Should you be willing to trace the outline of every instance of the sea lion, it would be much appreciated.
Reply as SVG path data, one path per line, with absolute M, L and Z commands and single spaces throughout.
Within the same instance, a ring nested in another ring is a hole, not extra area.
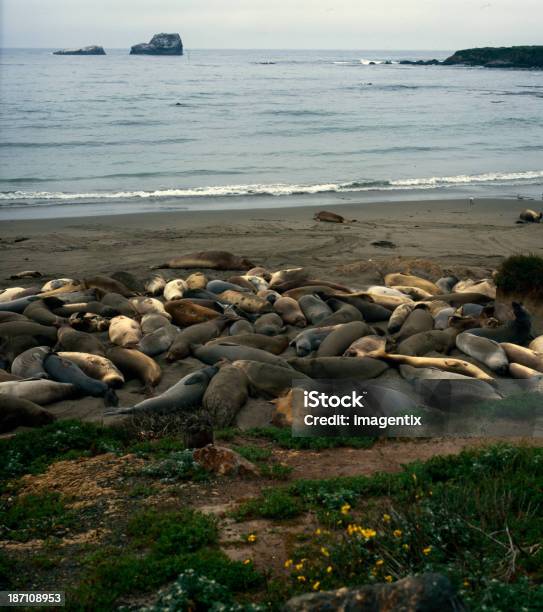
M 267 351 L 260 349 L 242 345 L 235 344 L 228 339 L 223 341 L 201 346 L 195 346 L 191 347 L 192 354 L 198 359 L 209 365 L 213 365 L 222 360 L 226 360 L 231 362 L 239 360 L 244 360 L 259 361 L 288 368 L 289 366 L 285 360 Z
M 332 309 L 319 297 L 315 295 L 304 295 L 299 300 L 299 305 L 306 319 L 313 325 L 317 325 L 333 313 Z
M 317 350 L 324 339 L 339 326 L 317 327 L 305 330 L 299 334 L 290 342 L 290 346 L 295 346 L 297 357 L 305 357 L 313 351 Z
M 166 285 L 166 281 L 162 275 L 158 274 L 153 274 L 145 284 L 144 288 L 146 293 L 154 296 L 161 295 Z
M 400 331 L 408 316 L 412 313 L 415 308 L 415 302 L 409 302 L 406 304 L 401 304 L 394 309 L 389 319 L 387 328 L 389 334 L 395 334 Z
M 286 368 L 271 364 L 248 360 L 238 360 L 233 362 L 233 366 L 242 370 L 247 378 L 251 395 L 256 396 L 262 396 L 268 398 L 274 398 L 282 395 L 292 388 L 296 381 L 309 383 L 310 379 L 302 373 L 291 368 Z
M 120 315 L 111 320 L 108 332 L 110 341 L 114 344 L 128 348 L 136 347 L 142 338 L 141 328 L 138 322 L 126 316 Z
M 400 273 L 390 273 L 385 276 L 385 285 L 389 287 L 398 286 L 405 286 L 416 287 L 425 291 L 433 295 L 439 294 L 440 290 L 436 284 L 423 278 L 417 276 Z
M 151 297 L 135 297 L 130 300 L 130 302 L 139 315 L 152 314 L 159 314 L 171 320 L 171 315 L 166 311 L 162 302 L 155 298 Z
M 239 319 L 241 320 L 236 321 L 231 325 L 229 329 L 229 333 L 231 336 L 236 335 L 245 334 L 249 334 L 254 333 L 254 328 L 252 324 L 248 321 L 244 319 Z
M 319 326 L 325 326 L 343 324 L 362 320 L 362 315 L 356 307 L 335 298 L 331 298 L 326 301 L 326 303 L 334 312 L 319 322 Z
M 509 362 L 506 354 L 503 348 L 496 342 L 487 338 L 474 335 L 467 331 L 459 334 L 456 338 L 456 344 L 457 348 L 467 355 L 486 365 L 489 369 L 503 375 L 507 374 Z
M 143 316 L 140 322 L 140 326 L 143 334 L 148 334 L 153 332 L 162 327 L 166 326 L 171 325 L 170 321 L 171 319 L 168 315 L 168 318 L 161 314 L 150 313 Z
M 361 380 L 372 379 L 381 375 L 388 367 L 387 363 L 368 357 L 359 358 L 345 357 L 320 357 L 316 358 L 292 358 L 287 361 L 293 368 L 314 379 L 338 379 L 351 378 Z
M 509 362 L 513 362 L 533 369 L 543 373 L 543 354 L 527 348 L 511 343 L 500 343 L 501 348 L 504 350 Z
M 543 217 L 543 212 L 537 212 L 531 209 L 526 209 L 519 214 L 519 220 L 523 222 L 540 223 Z
M 158 269 L 165 268 L 180 269 L 188 269 L 195 268 L 219 270 L 225 271 L 228 270 L 248 270 L 255 266 L 246 258 L 238 256 L 226 251 L 205 251 L 201 252 L 191 253 L 179 257 L 170 259 L 169 261 L 154 268 Z
M 48 353 L 43 360 L 43 366 L 45 370 L 49 375 L 51 379 L 61 383 L 66 383 L 71 385 L 84 395 L 89 395 L 93 397 L 102 397 L 106 406 L 118 404 L 118 399 L 115 393 L 106 383 L 87 376 L 74 362 L 64 359 L 53 353 Z
M 165 300 L 170 301 L 176 299 L 180 299 L 184 297 L 184 294 L 188 291 L 188 287 L 186 281 L 182 279 L 175 279 L 170 281 L 165 285 L 163 293 Z
M 142 352 L 151 357 L 161 354 L 169 350 L 179 332 L 179 329 L 173 325 L 169 324 L 159 328 L 150 333 L 144 335 L 138 343 L 138 349 Z
M 362 337 L 373 334 L 373 329 L 368 325 L 361 321 L 354 321 L 339 325 L 323 340 L 317 350 L 316 358 L 323 357 L 331 357 L 343 355 L 345 351 L 349 348 L 354 341 Z
M 332 212 L 324 211 L 320 211 L 314 215 L 313 219 L 322 222 L 341 223 L 345 223 L 345 218 L 338 214 Z
M 41 406 L 46 405 L 67 399 L 74 396 L 76 389 L 72 384 L 66 384 L 51 380 L 42 379 L 38 380 L 24 380 L 0 383 L 0 403 L 4 401 L 4 396 L 13 397 L 29 400 Z
M 226 327 L 231 319 L 225 316 L 221 316 L 211 320 L 196 324 L 181 330 L 175 337 L 166 356 L 167 361 L 174 361 L 183 359 L 189 355 L 191 345 L 204 344 L 210 340 L 219 336 Z
M 281 297 L 273 303 L 274 309 L 281 317 L 284 323 L 300 327 L 305 327 L 307 324 L 307 320 L 298 303 L 295 299 L 287 297 Z
M 393 363 L 410 365 L 417 368 L 436 368 L 444 371 L 462 374 L 481 380 L 493 380 L 492 376 L 489 375 L 480 368 L 464 360 L 449 358 L 439 358 L 398 355 L 388 353 L 381 358 Z
M 434 326 L 434 318 L 427 308 L 423 306 L 418 306 L 410 312 L 401 327 L 396 337 L 397 341 L 403 340 L 415 334 L 426 331 L 432 330 Z
M 206 346 L 225 342 L 225 341 L 240 345 L 261 349 L 276 355 L 282 354 L 288 346 L 289 342 L 285 336 L 271 336 L 255 333 L 251 333 L 249 334 L 245 334 L 235 335 L 213 339 L 207 342 Z
M 68 324 L 68 319 L 54 314 L 42 300 L 37 300 L 28 305 L 23 312 L 23 315 L 32 320 L 43 325 L 57 327 Z M 58 305 L 61 305 L 60 301 Z
M 56 417 L 50 412 L 42 408 L 33 402 L 25 399 L 6 396 L 2 396 L 0 410 L 0 433 L 6 433 L 20 426 L 31 427 L 38 427 L 46 425 L 53 422 Z
M 108 276 L 102 275 L 95 275 L 97 276 L 85 278 L 82 283 L 85 288 L 92 289 L 97 289 L 106 294 L 109 293 L 116 293 L 127 298 L 134 296 L 134 291 L 131 290 L 123 283 Z
M 271 304 L 266 300 L 250 293 L 227 290 L 217 295 L 217 300 L 222 303 L 229 304 L 237 307 L 248 313 L 257 314 L 261 314 L 271 312 L 273 308 Z
M 104 414 L 108 415 L 131 414 L 149 412 L 167 414 L 186 410 L 200 405 L 205 392 L 210 381 L 219 368 L 213 367 L 206 367 L 202 369 L 187 375 L 159 396 L 147 399 L 131 407 L 121 408 L 109 411 Z
M 370 357 L 378 359 L 378 358 L 386 353 L 386 337 L 371 334 L 361 337 L 353 342 L 344 352 L 343 356 L 348 357 Z
M 79 312 L 71 315 L 69 319 L 68 324 L 75 329 L 89 333 L 102 332 L 109 330 L 110 320 L 97 314 Z
M 102 304 L 114 309 L 122 315 L 126 316 L 131 317 L 137 314 L 137 311 L 135 307 L 129 299 L 117 293 L 112 292 L 104 295 L 101 300 Z
M 7 311 L 17 313 L 21 313 L 33 302 L 41 299 L 39 295 L 28 295 L 30 296 L 20 297 L 12 300 L 0 302 L 0 311 Z
M 529 348 L 532 350 L 539 353 L 543 353 L 543 335 L 537 337 L 529 343 Z
M 165 306 L 165 310 L 171 315 L 173 323 L 182 327 L 187 327 L 196 324 L 212 320 L 221 317 L 220 313 L 212 309 L 197 304 L 188 300 L 175 300 L 170 302 L 166 302 Z
M 450 293 L 455 284 L 459 282 L 459 280 L 456 276 L 452 276 L 443 277 L 439 279 L 435 283 L 439 290 L 439 293 L 444 293 L 442 294 Z
M 538 377 L 543 378 L 543 374 L 539 371 L 524 365 L 513 362 L 509 364 L 509 372 L 513 378 L 518 379 L 529 379 Z
M 533 340 L 532 329 L 532 322 L 531 317 L 527 310 L 519 302 L 512 302 L 513 312 L 515 319 L 495 328 L 490 327 L 476 328 L 470 329 L 471 334 L 493 340 L 499 343 L 503 342 L 507 342 L 523 346 Z
M 47 346 L 38 346 L 26 350 L 17 356 L 13 361 L 11 368 L 11 373 L 23 379 L 33 379 L 50 378 L 45 370 L 43 364 L 45 357 L 51 352 L 51 348 Z
M 66 326 L 59 329 L 58 334 L 57 350 L 61 348 L 66 351 L 88 353 L 103 356 L 105 356 L 105 348 L 101 341 L 96 337 L 90 334 L 70 328 Z
M 258 317 L 254 324 L 254 331 L 258 334 L 262 334 L 270 336 L 274 336 L 284 332 L 285 330 L 284 324 L 282 319 L 277 313 L 267 313 Z
M 161 367 L 151 358 L 135 349 L 129 349 L 118 347 L 113 347 L 107 351 L 107 356 L 126 378 L 137 378 L 143 383 L 146 390 L 150 391 L 160 382 L 162 375 Z
M 13 321 L 28 321 L 28 318 L 22 314 L 8 311 L 0 311 L 0 324 Z
M 249 382 L 243 371 L 229 363 L 225 363 L 220 366 L 219 370 L 211 380 L 204 394 L 202 402 L 202 406 L 211 416 L 214 427 L 221 428 L 225 428 L 231 426 L 240 409 L 244 406 L 248 398 L 248 386 Z
M 293 268 L 281 270 L 272 273 L 269 283 L 269 288 L 282 292 L 298 287 L 304 284 L 309 277 L 309 275 L 306 269 L 300 267 L 298 268 Z
M 455 347 L 456 337 L 459 333 L 459 330 L 449 328 L 445 330 L 432 330 L 420 332 L 412 335 L 407 338 L 400 343 L 397 348 L 397 352 L 404 355 L 423 356 L 432 352 L 442 353 L 447 355 Z
M 32 336 L 39 340 L 45 344 L 54 344 L 57 339 L 57 328 L 49 326 L 45 326 L 38 323 L 28 321 L 9 321 L 11 322 L 0 323 L 0 338 L 7 339 L 19 336 Z
M 102 356 L 92 354 L 77 352 L 59 352 L 58 356 L 63 359 L 71 362 L 78 366 L 87 376 L 100 381 L 113 388 L 119 388 L 123 386 L 125 382 L 124 376 L 111 360 Z

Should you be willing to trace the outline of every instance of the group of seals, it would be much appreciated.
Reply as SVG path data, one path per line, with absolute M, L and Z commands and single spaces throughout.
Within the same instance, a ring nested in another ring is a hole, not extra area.
M 317 379 L 338 380 L 345 379 L 368 380 L 394 376 L 403 378 L 420 396 L 437 405 L 435 381 L 472 380 L 485 385 L 500 376 L 530 378 L 543 376 L 543 337 L 534 338 L 531 316 L 520 303 L 512 303 L 513 318 L 505 319 L 494 305 L 495 287 L 492 279 L 472 280 L 448 276 L 434 280 L 403 273 L 386 274 L 383 284 L 352 287 L 313 277 L 304 267 L 271 271 L 254 265 L 248 258 L 221 251 L 210 251 L 176 256 L 155 268 L 175 270 L 166 276 L 161 271 L 141 279 L 125 272 L 78 279 L 59 278 L 31 288 L 13 287 L 0 292 L 0 399 L 10 410 L 0 411 L 1 427 L 49 423 L 53 416 L 42 408 L 67 398 L 87 396 L 101 398 L 113 414 L 189 412 L 202 405 L 216 426 L 230 426 L 249 397 L 278 399 L 300 384 L 308 384 Z M 164 367 L 177 368 L 185 359 L 193 371 L 157 395 Z M 146 400 L 118 402 L 116 393 L 131 379 L 140 380 Z M 222 272 L 220 277 L 208 278 L 209 269 Z M 480 396 L 491 397 L 494 391 L 485 387 Z M 181 269 L 191 270 L 186 276 L 176 276 Z M 470 397 L 477 395 L 470 386 Z

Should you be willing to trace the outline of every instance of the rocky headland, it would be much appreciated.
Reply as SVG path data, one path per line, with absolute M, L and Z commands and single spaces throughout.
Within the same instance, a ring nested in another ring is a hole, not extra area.
M 535 46 L 495 47 L 474 48 L 457 51 L 454 54 L 443 61 L 435 59 L 427 60 L 402 60 L 399 64 L 406 65 L 424 66 L 433 65 L 452 65 L 479 66 L 491 68 L 543 69 L 543 45 Z

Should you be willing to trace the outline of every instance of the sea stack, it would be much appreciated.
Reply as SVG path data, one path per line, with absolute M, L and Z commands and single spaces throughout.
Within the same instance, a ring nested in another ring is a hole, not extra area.
M 178 33 L 171 34 L 161 33 L 153 36 L 150 42 L 137 44 L 131 47 L 130 54 L 163 55 L 183 55 L 183 46 L 181 38 Z
M 59 50 L 52 53 L 55 55 L 106 55 L 103 46 L 92 45 L 90 46 L 83 47 L 81 48 L 67 49 Z
M 468 49 L 457 51 L 442 63 L 446 65 L 456 65 L 481 66 L 492 68 L 512 68 L 539 69 L 543 68 L 543 45 L 537 46 L 490 47 Z

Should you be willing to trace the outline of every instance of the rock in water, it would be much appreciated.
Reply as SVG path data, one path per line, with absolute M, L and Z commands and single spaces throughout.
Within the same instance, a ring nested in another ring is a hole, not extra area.
M 499 68 L 543 68 L 543 45 L 533 46 L 494 47 L 474 48 L 457 51 L 443 62 L 444 65 L 458 65 L 481 66 Z
M 150 42 L 137 44 L 131 47 L 130 54 L 164 55 L 183 55 L 183 45 L 180 35 L 176 33 L 172 34 L 161 33 L 153 36 Z
M 103 47 L 101 46 L 93 45 L 80 48 L 67 49 L 59 50 L 52 53 L 55 55 L 106 55 Z

